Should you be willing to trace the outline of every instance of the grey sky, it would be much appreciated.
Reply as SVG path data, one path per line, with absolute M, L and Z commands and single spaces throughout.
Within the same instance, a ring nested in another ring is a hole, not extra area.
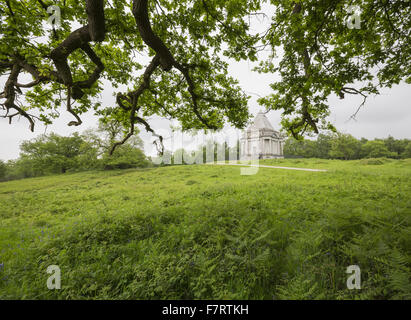
M 330 119 L 339 131 L 351 134 L 358 138 L 364 137 L 369 139 L 386 137 L 390 134 L 396 138 L 411 138 L 411 86 L 403 83 L 390 89 L 381 89 L 381 95 L 375 97 L 371 96 L 364 107 L 358 114 L 355 120 L 348 120 L 361 103 L 362 98 L 358 96 L 348 95 L 342 100 L 334 96 L 328 100 L 331 107 L 331 114 Z M 37 122 L 34 133 L 29 131 L 27 119 L 15 120 L 10 126 L 6 119 L 0 118 L 0 159 L 7 160 L 17 158 L 19 154 L 19 144 L 24 140 L 31 139 L 45 132 L 54 132 L 58 134 L 65 135 L 97 126 L 97 118 L 90 112 L 82 116 L 83 123 L 81 127 L 68 127 L 67 123 L 74 119 L 61 109 L 61 118 L 57 119 L 54 124 L 46 127 Z M 273 75 L 259 74 L 251 70 L 256 65 L 246 61 L 238 62 L 230 61 L 230 75 L 239 80 L 241 86 L 246 93 L 251 96 L 249 103 L 250 112 L 255 115 L 258 111 L 263 110 L 256 102 L 258 95 L 263 96 L 272 92 L 268 84 L 279 79 Z M 170 122 L 153 116 L 149 121 L 154 129 L 161 130 L 163 134 L 169 131 Z M 141 127 L 141 136 L 145 142 L 145 151 L 152 156 L 155 150 L 151 144 L 151 135 L 145 133 Z M 279 130 L 281 111 L 272 111 L 266 115 L 277 130 Z M 114 100 L 111 89 L 107 88 L 102 95 L 103 105 L 114 105 Z M 262 31 L 267 25 L 267 19 L 263 21 L 254 20 L 252 25 L 255 32 Z M 4 87 L 6 77 L 0 77 L 0 88 Z M 166 149 L 171 148 L 166 143 Z M 174 149 L 180 146 L 175 144 Z M 264 58 L 264 52 L 260 58 Z

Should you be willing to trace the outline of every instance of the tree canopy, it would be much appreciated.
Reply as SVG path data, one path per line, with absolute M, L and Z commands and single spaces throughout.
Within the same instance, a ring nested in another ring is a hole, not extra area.
M 114 147 L 132 137 L 137 123 L 156 135 L 146 119 L 153 115 L 179 120 L 183 129 L 220 129 L 227 122 L 238 128 L 243 128 L 249 119 L 248 97 L 239 86 L 238 81 L 229 75 L 227 59 L 258 61 L 258 51 L 269 47 L 273 54 L 265 61 L 261 61 L 256 71 L 279 74 L 281 79 L 271 84 L 274 93 L 258 101 L 268 110 L 283 110 L 282 126 L 297 139 L 305 133 L 333 127 L 326 119 L 329 113 L 328 97 L 333 93 L 342 98 L 347 94 L 358 94 L 366 98 L 368 94 L 377 93 L 380 87 L 389 87 L 404 80 L 410 83 L 411 63 L 411 10 L 408 1 L 368 0 L 364 1 L 332 0 L 283 1 L 245 0 L 42 0 L 0 0 L 0 75 L 7 78 L 0 91 L 1 116 L 12 122 L 15 116 L 24 116 L 33 131 L 36 120 L 48 124 L 58 117 L 63 105 L 74 118 L 67 125 L 80 126 L 83 112 L 94 109 L 101 118 L 115 118 L 128 131 Z M 256 15 L 269 15 L 273 17 L 264 33 L 255 34 L 250 30 L 249 19 Z M 354 5 L 359 8 L 361 23 L 360 28 L 350 28 L 347 19 L 353 14 L 349 7 Z M 104 106 L 101 95 L 105 88 L 115 94 L 116 106 Z M 263 3 L 271 3 L 270 12 L 261 12 Z M 54 22 L 50 27 L 47 20 Z
M 411 84 L 411 10 L 410 1 L 364 0 L 343 1 L 339 0 L 291 1 L 274 0 L 270 2 L 275 5 L 275 11 L 268 34 L 262 40 L 264 44 L 271 47 L 273 52 L 270 59 L 262 61 L 258 70 L 262 72 L 281 74 L 280 81 L 272 83 L 273 94 L 258 101 L 268 109 L 283 111 L 282 125 L 296 138 L 307 132 L 319 133 L 319 129 L 335 129 L 326 119 L 330 112 L 328 98 L 332 93 L 343 99 L 348 94 L 361 95 L 364 99 L 361 108 L 370 94 L 378 94 L 381 87 L 390 87 L 403 81 Z M 282 56 L 278 62 L 274 59 L 282 49 Z

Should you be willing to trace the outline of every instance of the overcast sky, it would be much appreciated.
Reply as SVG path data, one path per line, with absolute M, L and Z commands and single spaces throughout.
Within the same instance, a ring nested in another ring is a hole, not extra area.
M 364 137 L 368 139 L 381 138 L 391 135 L 396 138 L 411 138 L 411 86 L 404 83 L 396 86 L 391 89 L 382 89 L 380 96 L 372 96 L 368 98 L 367 103 L 358 114 L 355 120 L 349 120 L 361 103 L 363 98 L 347 94 L 345 99 L 341 100 L 334 96 L 330 97 L 331 114 L 329 118 L 339 131 L 349 133 L 358 138 Z M 27 120 L 23 118 L 18 122 L 16 118 L 10 126 L 6 119 L 0 118 L 0 159 L 6 160 L 18 158 L 19 154 L 19 145 L 24 140 L 31 139 L 45 132 L 54 132 L 61 135 L 67 135 L 76 131 L 82 131 L 97 126 L 97 118 L 90 112 L 81 116 L 83 123 L 80 127 L 68 127 L 67 123 L 74 119 L 63 110 L 60 117 L 53 125 L 46 127 L 37 122 L 34 133 L 30 132 Z M 230 74 L 239 80 L 242 88 L 251 98 L 249 102 L 249 110 L 254 115 L 260 111 L 265 111 L 257 103 L 258 96 L 264 96 L 271 92 L 269 83 L 279 80 L 272 75 L 262 74 L 251 71 L 255 65 L 246 61 L 238 62 L 230 61 Z M 156 131 L 165 136 L 170 136 L 170 122 L 153 116 L 149 122 Z M 153 138 L 141 128 L 141 136 L 145 142 L 145 152 L 149 155 L 154 155 L 155 149 L 152 144 Z M 267 115 L 275 129 L 280 130 L 280 111 L 271 111 Z M 103 105 L 114 105 L 114 100 L 111 88 L 106 88 L 102 95 Z M 262 31 L 267 22 L 254 21 L 254 31 Z M 165 145 L 166 149 L 176 149 L 182 145 L 177 142 L 172 146 L 167 138 Z M 228 128 L 224 131 L 234 139 L 239 135 L 233 129 Z M 0 88 L 3 89 L 6 78 L 0 76 Z M 201 143 L 202 138 L 196 140 Z

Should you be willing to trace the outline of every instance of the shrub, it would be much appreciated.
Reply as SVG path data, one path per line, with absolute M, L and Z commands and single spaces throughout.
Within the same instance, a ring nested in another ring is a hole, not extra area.
M 142 167 L 148 167 L 150 163 L 142 151 L 129 145 L 123 145 L 116 150 L 113 155 L 105 155 L 102 161 L 104 170 L 122 169 Z

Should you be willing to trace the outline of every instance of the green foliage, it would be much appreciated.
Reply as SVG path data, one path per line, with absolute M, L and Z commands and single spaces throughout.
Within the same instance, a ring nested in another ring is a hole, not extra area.
M 312 158 L 316 157 L 317 153 L 317 144 L 315 141 L 309 140 L 297 140 L 292 138 L 288 138 L 284 146 L 284 155 L 287 157 L 292 157 L 294 156 L 308 158 Z M 327 155 L 328 157 L 328 152 Z
M 260 8 L 260 2 L 255 0 L 200 1 L 162 0 L 148 2 L 148 13 L 149 27 L 172 55 L 175 64 L 171 70 L 156 69 L 151 78 L 150 89 L 139 96 L 138 107 L 139 116 L 145 118 L 154 115 L 178 119 L 184 130 L 194 128 L 222 128 L 226 121 L 237 127 L 244 127 L 249 117 L 247 106 L 248 96 L 239 88 L 238 81 L 228 74 L 227 58 L 256 60 L 256 43 L 259 37 L 251 33 L 246 17 Z M 22 88 L 22 92 L 16 91 L 17 95 L 24 97 L 25 110 L 38 116 L 41 121 L 48 124 L 60 116 L 59 107 L 66 104 L 68 91 L 55 62 L 50 59 L 51 53 L 73 34 L 78 27 L 88 25 L 86 1 L 58 0 L 52 2 L 61 9 L 61 28 L 54 28 L 47 24 L 49 2 L 9 0 L 0 2 L 1 36 L 0 53 L 0 75 L 10 70 L 14 64 L 21 61 L 32 66 L 21 68 L 20 72 L 29 76 L 41 75 L 45 78 L 32 85 Z M 107 118 L 107 111 L 114 108 L 102 105 L 101 95 L 105 89 L 108 95 L 120 93 L 116 90 L 121 86 L 125 96 L 139 87 L 143 80 L 142 73 L 156 53 L 140 33 L 137 23 L 146 23 L 135 19 L 132 12 L 133 1 L 125 0 L 104 1 L 104 15 L 106 34 L 103 41 L 86 42 L 105 67 L 99 77 L 91 77 L 96 66 L 82 49 L 77 49 L 68 56 L 67 61 L 70 67 L 73 83 L 92 79 L 92 87 L 83 89 L 85 95 L 73 104 L 73 111 L 80 116 L 90 110 L 95 110 L 102 120 Z M 114 106 L 115 112 L 111 114 L 129 130 L 136 121 L 135 117 L 130 117 L 132 111 L 119 105 Z M 176 68 L 177 64 L 188 71 L 186 76 Z
M 74 171 L 80 169 L 86 169 L 95 168 L 97 164 L 96 154 L 96 149 L 90 144 L 86 143 L 78 133 L 74 133 L 73 135 L 66 137 L 52 133 L 48 135 L 42 135 L 32 140 L 23 142 L 20 147 L 21 151 L 20 158 L 16 164 L 22 168 L 25 177 L 30 176 L 36 176 L 48 174 L 64 173 L 68 171 Z
M 172 153 L 171 162 L 171 164 L 187 164 L 202 163 L 200 158 L 199 158 L 197 153 L 194 151 L 188 151 L 183 148 L 177 150 Z
M 126 144 L 116 149 L 115 153 L 112 155 L 105 154 L 102 159 L 103 167 L 106 170 L 121 169 L 134 168 L 141 167 L 141 168 L 149 166 L 150 162 L 146 158 L 144 154 L 140 149 L 132 147 L 131 145 Z
M 0 161 L 0 180 L 3 180 L 5 177 L 6 176 L 7 168 L 6 164 L 1 160 Z
M 17 160 L 10 161 L 6 164 L 0 161 L 0 180 L 9 180 L 78 171 L 83 171 L 97 169 L 121 169 L 141 167 L 147 167 L 151 164 L 142 151 L 143 143 L 138 135 L 139 131 L 136 129 L 133 135 L 111 155 L 109 154 L 113 145 L 124 133 L 126 129 L 120 122 L 111 118 L 100 122 L 98 130 L 90 129 L 81 134 L 75 133 L 66 137 L 52 133 L 48 135 L 41 135 L 34 139 L 27 141 L 23 141 L 20 147 L 21 151 L 20 156 Z
M 369 141 L 363 137 L 359 140 L 348 134 L 337 133 L 335 134 L 319 134 L 316 140 L 298 140 L 290 138 L 285 141 L 284 152 L 285 157 L 302 157 L 306 158 L 341 159 L 349 160 L 367 158 L 394 158 L 394 159 L 411 157 L 411 152 L 407 157 L 407 145 L 411 141 L 407 139 L 398 140 L 390 136 L 386 139 L 377 139 Z
M 362 154 L 363 154 L 368 158 L 390 157 L 397 157 L 398 155 L 397 153 L 391 152 L 388 149 L 384 141 L 379 140 L 375 140 L 373 141 L 368 141 L 363 145 L 362 146 Z
M 335 137 L 335 135 L 319 134 L 316 140 L 315 151 L 315 157 L 320 158 L 328 158 L 332 146 L 332 142 Z
M 99 120 L 98 127 L 96 131 L 86 132 L 86 135 L 88 135 L 88 140 L 99 146 L 99 152 L 102 154 L 109 154 L 113 146 L 117 141 L 121 141 L 124 135 L 127 131 L 122 122 L 117 119 L 113 116 L 113 108 L 110 108 L 107 114 L 107 117 Z M 135 127 L 133 135 L 129 137 L 125 143 L 126 144 L 135 148 L 142 149 L 144 145 L 143 141 L 139 136 L 139 129 Z
M 408 139 L 404 139 L 400 140 L 399 139 L 395 139 L 391 136 L 389 136 L 389 137 L 383 140 L 389 152 L 391 152 L 394 154 L 396 154 L 396 158 L 400 158 L 401 156 L 404 152 L 407 146 L 410 141 Z
M 401 154 L 402 158 L 411 158 L 411 142 L 410 140 L 404 149 L 403 153 Z
M 378 94 L 381 86 L 389 88 L 403 81 L 410 83 L 411 67 L 411 44 L 409 40 L 409 31 L 411 27 L 411 8 L 408 1 L 383 2 L 365 1 L 306 0 L 302 1 L 288 0 L 271 0 L 270 4 L 274 5 L 271 26 L 262 40 L 265 45 L 271 47 L 272 53 L 268 60 L 262 61 L 257 69 L 259 72 L 276 74 L 278 81 L 271 83 L 273 93 L 258 100 L 269 110 L 282 110 L 282 126 L 294 137 L 300 137 L 308 132 L 333 129 L 332 125 L 327 119 L 330 112 L 328 99 L 332 94 L 343 99 L 349 94 L 361 95 L 365 98 L 371 94 Z M 361 20 L 359 28 L 349 28 L 347 22 L 353 14 L 350 8 L 354 7 Z M 346 154 L 339 154 L 339 157 L 350 157 Z
M 327 173 L 260 168 L 255 176 L 241 176 L 239 167 L 202 165 L 158 167 L 142 169 L 88 172 L 0 183 L 0 259 L 4 266 L 0 286 L 0 299 L 410 299 L 411 201 L 411 162 L 407 160 L 390 160 L 379 166 L 365 165 L 359 161 L 300 159 L 266 159 L 261 164 L 328 169 Z M 48 290 L 46 267 L 53 264 L 59 265 L 62 272 L 62 290 Z M 361 267 L 362 290 L 348 290 L 346 268 L 353 263 Z
M 330 156 L 333 158 L 346 160 L 357 159 L 361 148 L 360 142 L 350 134 L 346 134 L 338 133 L 336 137 L 331 144 Z

